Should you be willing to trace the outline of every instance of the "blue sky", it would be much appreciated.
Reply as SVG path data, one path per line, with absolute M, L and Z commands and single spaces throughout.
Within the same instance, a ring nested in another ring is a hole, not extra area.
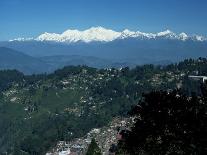
M 127 28 L 133 30 L 139 30 L 145 32 L 157 32 L 168 29 L 178 33 L 183 31 L 192 34 L 198 34 L 207 36 L 207 0 L 0 0 L 0 40 L 6 40 L 21 37 L 35 37 L 44 32 L 51 32 L 60 33 L 70 28 L 74 28 L 82 30 L 94 26 L 101 26 L 119 31 Z

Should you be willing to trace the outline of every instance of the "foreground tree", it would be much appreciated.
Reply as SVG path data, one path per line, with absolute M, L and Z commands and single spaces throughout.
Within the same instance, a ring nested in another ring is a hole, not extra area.
M 135 119 L 133 126 L 130 130 L 122 131 L 122 135 L 123 139 L 119 141 L 118 146 L 119 150 L 117 154 L 130 154 L 134 155 L 139 154 L 207 154 L 207 101 L 205 96 L 201 97 L 198 97 L 194 95 L 192 97 L 188 97 L 176 90 L 171 92 L 162 91 L 152 92 L 148 94 L 143 95 L 143 98 L 140 102 L 130 113 Z
M 96 139 L 92 139 L 91 143 L 88 148 L 86 155 L 101 155 L 101 151 L 98 145 L 95 140 Z

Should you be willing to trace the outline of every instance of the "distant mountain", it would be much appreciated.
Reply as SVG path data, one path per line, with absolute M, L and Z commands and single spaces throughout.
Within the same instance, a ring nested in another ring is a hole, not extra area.
M 102 59 L 106 59 L 113 62 L 120 63 L 127 62 L 138 65 L 142 64 L 158 62 L 165 61 L 176 62 L 182 60 L 186 58 L 190 58 L 207 57 L 207 41 L 200 41 L 186 40 L 186 41 L 167 39 L 145 39 L 129 38 L 127 39 L 122 39 L 116 40 L 109 42 L 97 42 L 85 43 L 81 42 L 68 44 L 54 42 L 40 41 L 24 41 L 2 42 L 1 41 L 0 46 L 11 48 L 22 52 L 28 55 L 38 57 L 48 56 L 63 55 L 67 55 L 71 56 L 72 55 L 87 56 L 96 57 Z
M 132 67 L 136 66 L 134 64 L 126 63 L 118 63 L 104 59 L 102 59 L 95 57 L 84 56 L 72 55 L 71 56 L 67 55 L 43 56 L 45 57 L 35 57 L 29 56 L 18 51 L 8 48 L 4 47 L 0 47 L 0 70 L 11 69 L 15 69 L 20 71 L 26 74 L 45 73 L 49 73 L 57 69 L 61 68 L 65 66 L 74 66 L 83 65 L 91 67 L 100 68 L 109 68 L 113 67 L 117 68 L 129 66 Z
M 48 72 L 52 69 L 51 66 L 38 59 L 27 55 L 17 51 L 7 48 L 3 47 L 0 47 L 0 69 L 16 69 L 27 74 L 39 73 Z
M 40 57 L 39 59 L 52 66 L 55 68 L 61 68 L 65 66 L 74 66 L 83 65 L 91 67 L 100 68 L 110 68 L 112 67 L 117 68 L 129 66 L 129 67 L 133 67 L 136 65 L 125 62 L 119 63 L 104 59 L 97 58 L 97 57 L 88 56 L 70 55 L 72 56 L 64 55 L 58 55 L 54 56 L 50 56 Z
M 86 42 L 86 43 L 93 42 L 108 42 L 113 41 L 119 39 L 133 38 L 146 39 L 155 39 L 164 38 L 169 39 L 180 40 L 184 41 L 189 40 L 202 41 L 207 40 L 205 37 L 197 35 L 192 36 L 188 36 L 187 34 L 183 32 L 179 34 L 177 34 L 169 30 L 157 33 L 146 33 L 138 31 L 131 31 L 127 29 L 121 32 L 119 32 L 101 27 L 92 27 L 92 28 L 82 31 L 71 29 L 67 30 L 61 34 L 54 33 L 50 33 L 46 32 L 42 34 L 35 38 L 19 38 L 9 41 L 27 41 L 32 40 L 41 41 L 45 41 L 62 42 L 67 43 Z
M 87 65 L 98 68 L 116 66 L 114 67 L 132 66 L 152 63 L 153 64 L 166 64 L 183 60 L 187 58 L 207 57 L 207 41 L 205 37 L 196 35 L 190 36 L 185 33 L 177 34 L 169 30 L 157 33 L 150 33 L 136 32 L 128 30 L 127 29 L 121 32 L 117 32 L 112 30 L 101 27 L 93 27 L 85 31 L 73 30 L 67 30 L 61 34 L 49 33 L 45 33 L 35 38 L 21 38 L 3 42 L 0 42 L 0 47 L 2 46 L 14 49 L 22 52 L 33 57 L 39 58 L 46 63 L 52 64 L 53 67 L 57 67 L 65 65 Z

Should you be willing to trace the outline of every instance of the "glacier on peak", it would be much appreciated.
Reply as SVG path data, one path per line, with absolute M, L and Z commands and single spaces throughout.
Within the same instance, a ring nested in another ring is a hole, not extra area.
M 188 39 L 190 37 L 185 33 L 183 32 L 179 34 L 179 39 L 184 41 Z
M 170 35 L 174 35 L 174 33 L 168 29 L 162 32 L 157 33 L 157 36 L 163 36 Z
M 109 29 L 104 28 L 100 26 L 96 27 L 92 27 L 88 29 L 80 31 L 81 30 L 73 29 L 69 29 L 60 34 L 56 33 L 50 33 L 46 32 L 40 35 L 36 38 L 35 39 L 31 38 L 20 38 L 9 41 L 28 41 L 26 40 L 44 41 L 59 42 L 68 43 L 85 42 L 85 43 L 94 42 L 109 42 L 118 39 L 136 38 L 141 39 L 154 39 L 158 38 L 175 39 L 183 41 L 190 39 L 197 41 L 206 41 L 206 38 L 202 36 L 194 35 L 196 36 L 189 36 L 185 33 L 183 32 L 179 34 L 177 34 L 169 30 L 168 29 L 162 32 L 156 33 L 146 33 L 138 31 L 132 31 L 128 29 L 126 29 L 120 32 Z
M 106 41 L 104 42 L 112 41 L 119 37 L 120 36 L 120 32 L 118 32 L 108 29 L 106 29 L 102 27 L 93 27 L 91 28 L 83 31 L 75 30 L 70 30 L 72 29 L 67 30 L 61 34 L 49 33 L 45 33 L 37 37 L 36 40 L 43 41 L 49 41 L 66 42 L 74 42 L 81 41 L 85 42 L 100 41 Z

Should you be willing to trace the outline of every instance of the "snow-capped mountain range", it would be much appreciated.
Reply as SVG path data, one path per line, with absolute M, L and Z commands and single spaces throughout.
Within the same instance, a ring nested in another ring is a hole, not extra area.
M 206 37 L 195 35 L 192 36 L 185 33 L 177 34 L 169 30 L 157 33 L 146 33 L 138 31 L 131 31 L 127 29 L 119 32 L 101 27 L 93 27 L 84 31 L 76 30 L 68 30 L 60 34 L 54 33 L 45 33 L 33 38 L 20 38 L 13 40 L 0 42 L 0 47 L 8 48 L 22 53 L 25 55 L 20 55 L 19 66 L 11 64 L 16 58 L 15 54 L 13 60 L 10 55 L 5 58 L 9 58 L 5 62 L 16 69 L 22 69 L 21 66 L 28 66 L 27 74 L 31 70 L 36 71 L 37 67 L 34 62 L 41 63 L 43 67 L 39 67 L 39 71 L 45 66 L 49 68 L 43 71 L 46 72 L 51 71 L 60 67 L 71 65 L 85 65 L 98 68 L 115 67 L 123 67 L 128 66 L 133 67 L 137 65 L 150 64 L 167 64 L 170 62 L 177 62 L 189 58 L 207 57 L 207 41 Z M 24 56 L 26 55 L 39 60 L 30 59 Z M 27 65 L 23 64 L 25 59 L 29 60 Z M 0 58 L 4 55 L 1 52 Z M 47 65 L 42 64 L 43 60 Z
M 206 41 L 207 39 L 207 38 L 202 36 L 196 35 L 190 36 L 183 32 L 184 33 L 177 34 L 169 30 L 157 33 L 146 33 L 138 31 L 131 31 L 127 29 L 121 32 L 119 32 L 101 27 L 92 27 L 83 31 L 72 29 L 67 30 L 61 34 L 54 33 L 50 33 L 46 32 L 42 34 L 35 38 L 19 38 L 11 40 L 9 41 L 33 41 L 31 40 L 40 41 L 48 41 L 55 42 L 70 43 L 83 42 L 87 43 L 94 42 L 109 42 L 118 39 L 136 38 L 139 39 L 155 39 L 159 38 L 170 39 L 174 39 L 184 41 L 188 40 L 201 41 Z

